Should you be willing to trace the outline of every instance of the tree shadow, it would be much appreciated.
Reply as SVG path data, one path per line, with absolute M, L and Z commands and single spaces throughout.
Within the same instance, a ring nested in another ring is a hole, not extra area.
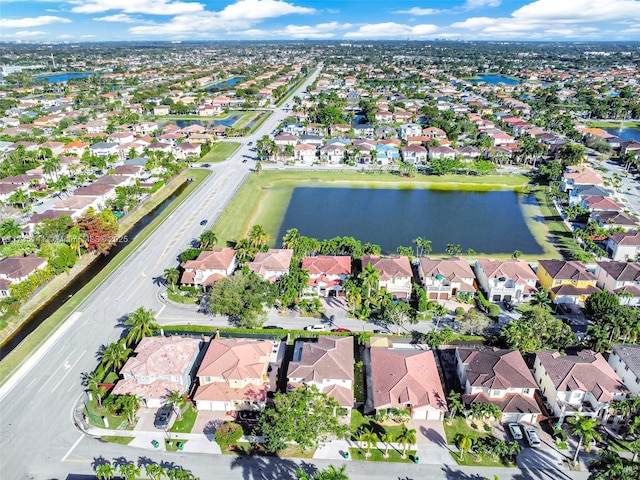
M 443 471 L 447 480 L 485 480 L 485 476 L 478 474 L 472 474 L 466 473 L 460 470 L 456 470 L 452 469 L 450 465 L 444 465 L 441 470 Z
M 122 456 L 113 459 L 112 464 L 116 467 L 120 467 L 129 463 L 131 463 L 126 457 Z
M 100 466 L 104 464 L 111 463 L 109 460 L 102 456 L 97 456 L 99 457 L 94 457 L 94 458 L 91 464 L 92 468 L 95 470 Z
M 215 419 L 207 422 L 203 428 L 203 433 L 207 439 L 211 441 L 215 441 L 215 433 L 218 428 L 225 422 L 221 419 Z
M 303 461 L 299 464 L 290 459 L 266 456 L 238 456 L 231 462 L 231 469 L 242 469 L 243 480 L 293 480 L 297 478 L 296 471 L 301 470 L 309 474 L 315 473 L 317 469 L 313 464 Z
M 442 447 L 446 448 L 450 450 L 449 446 L 447 445 L 446 441 L 439 432 L 434 429 L 430 428 L 426 428 L 425 426 L 421 426 L 420 429 L 421 434 L 431 442 Z
M 168 286 L 168 283 L 163 276 L 155 276 L 157 277 L 152 277 L 152 281 L 155 286 Z
M 157 463 L 148 457 L 144 456 L 140 456 L 138 459 L 138 466 L 141 466 L 145 468 L 145 470 L 147 466 L 154 464 L 156 464 Z
M 528 471 L 530 472 L 535 471 L 537 474 L 533 477 L 524 476 L 521 478 L 537 478 L 553 480 L 569 480 L 572 478 L 564 469 L 565 459 L 569 458 L 563 453 L 559 456 L 555 456 L 545 448 L 539 449 L 524 449 L 518 456 L 516 461 L 518 466 L 525 472 Z

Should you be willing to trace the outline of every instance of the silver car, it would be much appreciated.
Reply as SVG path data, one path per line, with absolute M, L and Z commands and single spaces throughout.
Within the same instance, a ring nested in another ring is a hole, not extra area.
M 519 424 L 515 423 L 509 423 L 508 426 L 510 432 L 512 436 L 515 440 L 522 440 L 523 438 L 523 434 L 522 429 Z
M 524 428 L 524 432 L 529 446 L 536 448 L 541 446 L 541 442 L 538 436 L 537 431 L 533 426 L 525 426 Z

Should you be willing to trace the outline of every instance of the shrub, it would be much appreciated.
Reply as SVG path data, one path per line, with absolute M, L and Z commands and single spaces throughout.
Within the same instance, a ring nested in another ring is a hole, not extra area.
M 216 430 L 215 435 L 216 442 L 223 448 L 228 448 L 237 444 L 237 443 L 243 435 L 243 430 L 240 424 L 230 421 L 226 421 Z

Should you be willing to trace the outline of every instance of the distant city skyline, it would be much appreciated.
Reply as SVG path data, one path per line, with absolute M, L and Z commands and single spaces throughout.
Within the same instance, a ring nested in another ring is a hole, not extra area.
M 0 41 L 64 42 L 166 40 L 340 40 L 349 41 L 372 40 L 430 40 L 434 39 L 520 41 L 640 41 L 640 0 L 397 0 L 389 2 L 380 0 L 77 0 L 3 0 L 0 22 Z

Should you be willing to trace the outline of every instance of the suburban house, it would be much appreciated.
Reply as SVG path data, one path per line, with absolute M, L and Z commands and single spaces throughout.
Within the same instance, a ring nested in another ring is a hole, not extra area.
M 269 379 L 268 372 L 270 360 L 278 350 L 274 342 L 236 338 L 237 339 L 211 339 L 197 373 L 199 383 L 194 398 L 198 410 L 208 410 L 230 412 L 241 410 L 256 410 L 264 408 L 269 387 Z
M 324 146 L 320 148 L 320 159 L 326 163 L 335 164 L 339 164 L 343 160 L 345 147 L 340 144 L 330 144 Z
M 314 257 L 305 257 L 302 261 L 301 269 L 309 271 L 309 281 L 306 291 L 317 295 L 321 297 L 338 296 L 342 294 L 343 290 L 342 284 L 351 272 L 351 256 L 327 256 L 322 255 Z
M 209 251 L 202 251 L 195 260 L 190 260 L 182 263 L 181 266 L 184 270 L 180 280 L 182 284 L 206 287 L 210 287 L 214 283 L 221 278 L 227 277 L 231 275 L 235 269 L 236 265 L 236 254 L 234 249 L 226 247 L 214 247 Z
M 555 303 L 583 304 L 588 297 L 599 290 L 596 285 L 596 276 L 587 270 L 585 266 L 579 261 L 551 260 L 540 260 L 536 274 L 539 280 L 540 284 L 548 290 L 551 300 Z
M 473 296 L 476 290 L 475 285 L 475 276 L 468 262 L 460 258 L 437 259 L 425 258 L 419 258 L 418 271 L 421 282 L 427 294 L 427 298 L 433 300 L 447 300 L 460 294 L 461 295 Z
M 517 259 L 510 259 L 505 261 L 501 261 L 489 259 L 477 259 L 475 265 L 475 271 L 477 280 L 480 287 L 486 294 L 486 298 L 490 301 L 494 302 L 503 301 L 528 301 L 529 297 L 536 292 L 536 284 L 538 279 L 527 262 Z
M 147 408 L 156 408 L 165 404 L 169 396 L 174 392 L 187 393 L 193 382 L 196 363 L 200 352 L 202 342 L 198 339 L 187 338 L 179 336 L 169 337 L 146 337 L 142 339 L 134 351 L 134 355 L 130 357 L 120 371 L 120 378 L 111 393 L 117 395 L 136 395 Z
M 316 146 L 308 144 L 295 144 L 294 151 L 294 156 L 295 160 L 305 164 L 311 164 L 316 161 L 317 156 L 316 155 L 317 150 Z
M 295 341 L 293 359 L 289 364 L 287 375 L 287 391 L 292 390 L 302 385 L 314 385 L 320 391 L 335 399 L 344 408 L 344 415 L 350 417 L 351 410 L 354 404 L 353 384 L 354 380 L 354 338 L 350 336 L 320 336 L 316 341 Z
M 608 197 L 610 194 L 610 192 L 604 188 L 598 185 L 579 185 L 575 188 L 569 190 L 568 202 L 570 206 L 581 204 L 584 198 L 592 196 Z
M 490 403 L 499 407 L 502 412 L 501 422 L 515 422 L 536 423 L 542 413 L 534 397 L 537 385 L 522 356 L 519 351 L 486 347 L 480 350 L 456 348 L 457 373 L 465 392 L 462 398 L 465 405 L 470 405 L 476 403 Z
M 608 359 L 608 363 L 619 376 L 624 384 L 632 394 L 640 395 L 640 346 L 634 345 L 614 345 Z
M 391 408 L 406 409 L 413 420 L 442 420 L 447 410 L 446 397 L 442 386 L 432 350 L 393 348 L 391 340 L 385 337 L 373 341 L 370 350 L 370 371 L 372 384 L 368 390 L 367 410 L 373 410 L 377 413 L 384 413 Z M 388 345 L 383 345 L 380 341 L 385 341 Z
M 404 124 L 400 125 L 400 136 L 405 139 L 409 137 L 413 137 L 418 136 L 422 134 L 422 126 L 418 124 Z
M 409 299 L 411 292 L 413 276 L 412 269 L 407 256 L 387 257 L 377 257 L 366 255 L 362 257 L 362 263 L 363 269 L 370 264 L 379 272 L 379 280 L 378 285 L 380 289 L 385 289 L 396 298 L 405 300 Z
M 590 220 L 595 220 L 600 228 L 617 229 L 619 228 L 626 232 L 638 229 L 638 221 L 636 217 L 619 211 L 601 210 L 593 210 L 590 215 Z
M 610 402 L 625 398 L 629 391 L 620 378 L 600 353 L 595 353 L 589 350 L 583 350 L 574 355 L 563 355 L 558 352 L 544 351 L 536 353 L 534 365 L 534 376 L 543 394 L 554 413 L 562 422 L 565 417 L 578 414 L 585 416 L 597 417 L 604 422 L 608 418 Z
M 402 148 L 401 153 L 403 161 L 409 163 L 416 165 L 426 163 L 427 159 L 427 150 L 425 147 L 418 145 L 410 145 Z
M 621 261 L 635 260 L 638 256 L 638 252 L 640 252 L 640 232 L 636 231 L 632 231 L 630 232 L 612 233 L 607 240 L 606 247 L 606 251 L 612 260 Z
M 253 261 L 248 264 L 249 269 L 264 279 L 274 283 L 282 276 L 289 273 L 289 269 L 293 253 L 293 249 L 270 249 L 266 252 L 259 252 Z
M 430 146 L 428 150 L 428 155 L 429 159 L 433 159 L 446 158 L 451 159 L 455 158 L 456 154 L 455 150 L 449 146 L 443 145 L 445 146 Z
M 567 191 L 582 185 L 592 185 L 603 186 L 604 182 L 598 171 L 586 165 L 576 165 L 574 166 L 568 166 L 567 171 L 563 174 L 562 181 L 562 190 Z
M 0 296 L 4 296 L 8 297 L 9 287 L 10 283 L 19 283 L 27 279 L 27 277 L 39 269 L 44 269 L 47 264 L 47 258 L 38 257 L 34 254 L 26 256 L 18 256 L 6 257 L 0 260 L 0 281 L 2 281 L 3 290 L 4 294 L 0 294 Z
M 621 304 L 632 305 L 638 305 L 640 302 L 640 264 L 635 262 L 611 261 L 602 261 L 597 263 L 595 274 L 597 278 L 597 286 L 603 289 L 605 289 L 618 295 Z

